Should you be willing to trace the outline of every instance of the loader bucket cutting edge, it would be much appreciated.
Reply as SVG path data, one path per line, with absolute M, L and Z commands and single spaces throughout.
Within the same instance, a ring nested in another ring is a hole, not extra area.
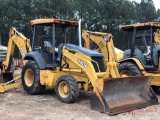
M 103 103 L 102 103 L 96 95 L 95 92 L 91 98 L 91 108 L 94 110 L 100 111 L 101 112 L 106 113 L 109 115 L 113 115 L 124 112 L 131 111 L 137 109 L 138 109 L 152 105 L 154 105 L 158 104 L 158 100 L 155 94 L 152 89 L 150 84 L 151 80 L 151 77 L 145 76 L 141 77 L 131 77 L 119 78 L 115 78 L 104 80 L 104 85 L 102 93 L 100 93 Z

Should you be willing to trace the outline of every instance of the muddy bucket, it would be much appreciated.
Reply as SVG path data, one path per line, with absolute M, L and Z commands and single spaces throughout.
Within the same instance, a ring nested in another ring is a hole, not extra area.
M 13 80 L 13 73 L 1 73 L 0 76 L 0 84 L 3 83 L 9 82 L 9 81 Z
M 130 111 L 141 108 L 146 107 L 152 105 L 158 104 L 158 100 L 155 94 L 152 89 L 150 84 L 151 80 L 151 77 L 146 77 L 142 76 L 144 77 L 133 77 L 117 78 L 109 79 L 105 80 L 102 92 L 100 93 L 99 93 L 101 97 L 101 100 L 99 99 L 95 93 L 93 95 L 91 99 L 91 107 L 93 110 L 97 110 L 101 112 L 106 113 L 109 115 L 113 115 L 124 112 Z

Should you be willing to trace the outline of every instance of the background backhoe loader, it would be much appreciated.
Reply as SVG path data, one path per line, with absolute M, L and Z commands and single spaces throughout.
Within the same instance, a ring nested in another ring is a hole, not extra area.
M 78 98 L 79 94 L 79 90 L 93 91 L 93 96 L 91 100 L 91 105 L 92 109 L 105 113 L 112 115 L 131 110 L 148 106 L 149 105 L 157 104 L 158 102 L 157 98 L 153 92 L 150 87 L 150 83 L 151 77 L 134 77 L 118 78 L 120 77 L 115 64 L 114 59 L 112 55 L 112 51 L 108 51 L 108 59 L 107 70 L 104 63 L 104 58 L 102 54 L 95 51 L 90 50 L 73 44 L 69 44 L 66 42 L 71 41 L 70 43 L 77 41 L 76 37 L 78 32 L 78 22 L 66 20 L 56 19 L 37 19 L 30 22 L 33 27 L 32 51 L 25 55 L 24 60 L 28 60 L 22 69 L 22 84 L 25 91 L 29 94 L 33 95 L 42 93 L 46 86 L 53 87 L 55 88 L 56 95 L 59 100 L 66 103 L 72 103 Z M 39 36 L 44 36 L 44 39 L 39 39 L 38 40 Z M 112 44 L 109 41 L 108 44 Z M 108 45 L 109 47 L 112 45 Z M 108 49 L 111 50 L 111 48 Z
M 152 87 L 157 91 L 155 92 L 159 92 L 160 80 L 160 56 L 160 35 L 159 31 L 160 27 L 160 22 L 150 22 L 146 23 L 134 24 L 128 25 L 124 25 L 120 27 L 121 30 L 126 31 L 132 33 L 132 35 L 131 48 L 127 50 L 124 51 L 124 55 L 123 58 L 118 62 L 120 63 L 119 68 L 120 76 L 124 77 L 129 76 L 143 76 L 141 75 L 148 76 L 148 75 L 152 76 L 152 79 L 151 84 L 156 87 Z
M 9 35 L 9 39 L 7 49 L 6 57 L 2 63 L 1 74 L 2 74 L 1 78 L 2 77 L 0 81 L 0 92 L 4 92 L 10 89 L 16 88 L 22 86 L 20 79 L 22 77 L 20 76 L 13 78 L 13 71 L 10 71 L 10 69 L 12 66 L 13 59 L 12 57 L 15 51 L 15 46 L 17 46 L 21 54 L 22 58 L 23 59 L 26 53 L 27 54 L 30 50 L 31 52 L 30 40 L 26 38 L 23 34 L 19 33 L 14 27 L 11 27 L 10 30 Z

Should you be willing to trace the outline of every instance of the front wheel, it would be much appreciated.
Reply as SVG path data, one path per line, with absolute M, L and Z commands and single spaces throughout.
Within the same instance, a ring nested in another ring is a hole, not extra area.
M 32 95 L 36 94 L 40 94 L 45 88 L 45 86 L 43 85 L 41 85 L 40 80 L 40 73 L 39 68 L 35 61 L 29 60 L 31 61 L 29 61 L 23 66 L 22 71 L 22 84 L 25 91 L 27 91 L 27 93 Z
M 140 70 L 137 66 L 137 65 L 131 62 L 123 62 L 125 63 L 121 63 L 118 68 L 118 70 L 120 74 L 121 77 L 137 76 L 142 76 L 142 74 Z
M 55 90 L 57 98 L 62 102 L 67 103 L 72 103 L 78 98 L 79 94 L 79 90 L 77 82 L 73 77 L 68 75 L 64 75 L 64 76 L 59 77 L 56 83 Z

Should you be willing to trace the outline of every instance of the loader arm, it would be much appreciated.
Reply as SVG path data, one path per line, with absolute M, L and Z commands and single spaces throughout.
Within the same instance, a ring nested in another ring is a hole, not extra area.
M 89 49 L 90 49 L 90 41 L 92 41 L 96 43 L 101 51 L 105 59 L 105 63 L 107 67 L 107 77 L 112 76 L 112 78 L 120 77 L 116 64 L 116 61 L 118 61 L 116 53 L 113 42 L 112 35 L 107 33 L 95 32 L 94 32 L 83 30 L 82 35 L 82 36 L 85 41 L 85 47 Z
M 31 51 L 30 40 L 26 38 L 23 34 L 18 32 L 14 27 L 11 27 L 9 34 L 9 40 L 7 48 L 7 52 L 5 62 L 4 60 L 2 64 L 3 68 L 2 70 L 3 72 L 7 71 L 7 69 L 11 66 L 9 66 L 10 64 L 9 63 L 11 62 L 11 58 L 13 55 L 15 50 L 15 46 L 17 46 L 21 54 L 22 58 L 23 59 L 26 54 Z

